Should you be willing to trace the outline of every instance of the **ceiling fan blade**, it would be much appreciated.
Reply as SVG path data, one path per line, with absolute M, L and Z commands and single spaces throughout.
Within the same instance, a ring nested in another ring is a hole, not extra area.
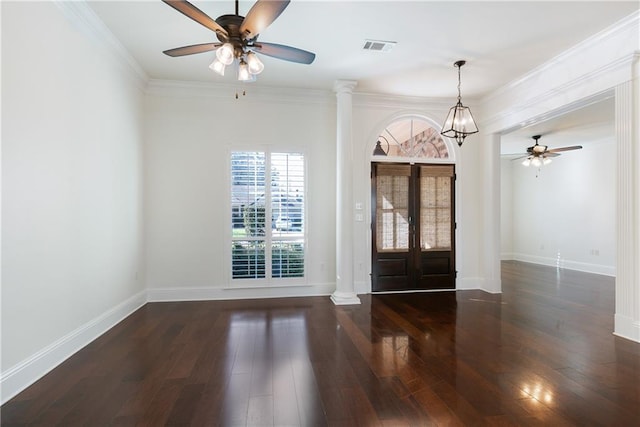
M 162 0 L 167 4 L 191 19 L 197 22 L 211 30 L 228 38 L 228 32 L 214 20 L 191 3 L 185 0 Z
M 186 46 L 163 51 L 163 53 L 169 56 L 174 57 L 196 54 L 211 51 L 216 49 L 223 44 L 220 43 L 205 43 L 199 44 Z
M 550 153 L 558 152 L 569 151 L 571 150 L 582 149 L 583 147 L 579 145 L 577 146 L 573 146 L 563 147 L 549 150 L 546 152 L 552 152 Z
M 289 4 L 291 0 L 258 0 L 249 11 L 243 21 L 240 27 L 240 33 L 245 40 L 254 38 L 272 23 L 284 10 Z
M 550 152 L 552 151 L 548 151 L 541 156 L 543 157 L 556 157 L 560 156 L 560 153 Z
M 526 158 L 530 156 L 529 154 L 525 154 L 527 155 L 522 155 L 518 157 L 511 159 L 511 161 L 515 161 L 520 160 Z
M 315 54 L 307 51 L 289 46 L 271 43 L 267 43 L 259 42 L 254 45 L 253 48 L 256 52 L 279 59 L 304 64 L 311 64 L 315 58 Z

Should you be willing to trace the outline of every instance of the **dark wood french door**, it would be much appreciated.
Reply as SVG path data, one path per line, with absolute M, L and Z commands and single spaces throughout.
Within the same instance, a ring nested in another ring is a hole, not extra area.
M 454 203 L 455 175 L 454 165 L 372 163 L 372 292 L 405 290 L 455 289 L 455 209 Z

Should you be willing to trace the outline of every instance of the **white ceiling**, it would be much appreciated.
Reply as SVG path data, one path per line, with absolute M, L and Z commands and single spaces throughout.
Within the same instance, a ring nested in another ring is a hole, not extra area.
M 542 1 L 469 1 L 315 1 L 293 0 L 280 17 L 260 35 L 259 40 L 288 45 L 316 52 L 316 61 L 310 65 L 297 64 L 261 56 L 266 68 L 253 85 L 331 90 L 336 79 L 349 79 L 358 81 L 356 91 L 397 95 L 436 97 L 456 97 L 457 75 L 453 62 L 461 58 L 468 61 L 462 69 L 462 98 L 482 96 L 522 75 L 588 37 L 608 27 L 639 8 L 639 1 L 574 1 L 564 2 Z M 168 57 L 161 51 L 186 45 L 216 41 L 214 33 L 159 1 L 89 1 L 90 6 L 151 78 L 160 79 L 234 84 L 236 78 L 230 73 L 222 77 L 207 69 L 214 56 L 213 52 L 177 58 Z M 194 0 L 193 4 L 212 17 L 234 13 L 234 0 L 206 1 Z M 397 46 L 389 52 L 363 51 L 362 46 L 366 38 L 398 42 Z M 242 0 L 239 14 L 245 15 L 254 2 Z

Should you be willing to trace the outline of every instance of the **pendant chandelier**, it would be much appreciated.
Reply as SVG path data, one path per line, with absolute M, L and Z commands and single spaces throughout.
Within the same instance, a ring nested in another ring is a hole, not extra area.
M 467 136 L 478 132 L 478 129 L 469 108 L 464 106 L 461 101 L 461 93 L 460 89 L 461 85 L 460 68 L 467 62 L 463 60 L 460 60 L 454 63 L 454 66 L 458 68 L 458 103 L 450 109 L 441 131 L 441 135 L 455 139 L 460 147 Z

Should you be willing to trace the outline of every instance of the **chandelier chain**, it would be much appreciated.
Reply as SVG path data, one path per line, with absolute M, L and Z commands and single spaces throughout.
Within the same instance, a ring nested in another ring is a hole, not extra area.
M 457 87 L 458 91 L 458 102 L 461 103 L 461 67 L 462 66 L 458 65 L 458 83 Z

